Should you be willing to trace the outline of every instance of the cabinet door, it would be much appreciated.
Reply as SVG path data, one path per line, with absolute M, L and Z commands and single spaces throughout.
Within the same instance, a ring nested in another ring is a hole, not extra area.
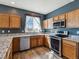
M 75 18 L 76 20 L 75 16 L 75 12 L 73 11 L 72 11 L 68 13 L 67 14 L 66 26 L 69 28 L 73 28 L 75 25 Z
M 48 39 L 49 41 L 48 36 L 45 36 L 44 39 L 44 46 L 48 47 L 49 49 L 49 44 Z
M 48 21 L 48 27 L 50 30 L 53 26 L 53 18 L 47 19 Z
M 75 54 L 77 54 L 76 49 L 77 49 L 75 45 L 76 45 L 76 43 L 70 42 L 67 43 L 67 40 L 66 43 L 64 39 L 63 42 L 63 47 L 62 45 L 63 49 L 62 48 L 63 52 L 62 51 L 64 58 L 65 59 L 65 58 L 72 59 L 77 59 L 77 55 Z
M 79 28 L 79 9 L 72 11 L 68 13 L 67 14 L 67 21 L 66 24 L 67 22 L 67 27 L 70 28 Z
M 48 28 L 48 20 L 44 20 L 43 23 L 43 28 L 46 29 Z
M 55 16 L 54 18 L 54 22 L 59 20 L 59 16 Z
M 0 14 L 0 28 L 9 28 L 9 15 L 7 14 Z
M 20 16 L 16 15 L 10 15 L 10 28 L 20 28 L 21 26 L 21 20 Z
M 43 42 L 44 36 L 39 35 L 38 37 L 37 35 L 38 40 L 37 38 L 37 45 L 39 46 L 43 46 Z
M 73 27 L 78 28 L 79 28 L 79 9 L 78 9 L 74 11 L 75 15 L 75 18 L 74 22 L 75 26 Z
M 37 38 L 35 36 L 31 36 L 30 39 L 30 47 L 32 48 L 37 47 Z
M 66 15 L 65 14 L 61 14 L 60 16 L 59 14 L 59 19 L 61 20 L 66 18 Z
M 16 52 L 20 51 L 20 38 L 18 37 L 14 38 L 13 39 L 12 45 L 13 43 L 12 47 L 13 49 L 13 53 Z

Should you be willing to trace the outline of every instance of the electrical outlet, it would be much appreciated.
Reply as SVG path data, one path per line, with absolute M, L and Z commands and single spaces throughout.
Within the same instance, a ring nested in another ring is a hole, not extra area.
M 2 33 L 5 33 L 4 29 L 3 31 L 2 29 Z
M 79 31 L 77 31 L 77 34 L 79 34 Z
M 10 30 L 8 30 L 8 33 L 10 33 Z

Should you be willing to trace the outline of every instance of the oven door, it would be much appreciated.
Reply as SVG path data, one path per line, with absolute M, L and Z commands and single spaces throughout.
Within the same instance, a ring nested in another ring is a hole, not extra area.
M 51 49 L 60 56 L 61 56 L 61 38 L 57 37 L 58 38 L 50 37 L 51 41 Z

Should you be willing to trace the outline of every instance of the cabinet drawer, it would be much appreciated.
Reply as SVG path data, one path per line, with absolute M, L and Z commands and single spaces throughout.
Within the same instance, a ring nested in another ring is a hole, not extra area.
M 65 43 L 71 45 L 76 46 L 76 42 L 71 41 L 66 39 L 63 39 L 63 43 Z

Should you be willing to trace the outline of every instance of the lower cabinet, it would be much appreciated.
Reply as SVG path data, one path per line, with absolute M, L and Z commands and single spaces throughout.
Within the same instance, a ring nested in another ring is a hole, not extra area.
M 35 36 L 31 36 L 30 39 L 30 48 L 38 47 L 37 46 L 37 37 Z
M 28 38 L 26 37 L 21 37 L 23 38 L 17 37 L 13 38 L 13 43 L 12 41 L 13 46 L 12 44 L 13 52 L 13 53 L 25 50 L 32 48 L 39 47 L 40 46 L 44 46 L 44 43 L 48 44 L 46 42 L 47 42 L 45 38 L 44 40 L 44 35 L 38 35 L 36 36 L 29 36 Z M 44 41 L 45 40 L 45 43 Z
M 48 36 L 44 36 L 44 46 L 48 48 L 49 48 L 50 37 L 49 39 Z M 49 41 L 49 42 L 48 43 L 48 41 Z
M 63 59 L 78 59 L 77 55 L 78 57 L 78 50 L 77 52 L 78 47 L 76 42 L 71 41 L 67 40 L 63 40 L 62 43 L 63 50 L 62 48 Z
M 43 46 L 43 42 L 44 36 L 40 35 L 38 36 L 31 36 L 30 39 L 30 47 L 32 48 L 40 46 Z
M 13 38 L 12 45 L 13 53 L 20 51 L 20 37 L 15 37 L 17 38 Z
M 43 46 L 44 45 L 43 42 L 44 42 L 43 39 L 44 41 L 44 36 L 42 35 L 43 36 L 39 36 L 41 35 L 37 36 L 37 45 L 39 46 Z

